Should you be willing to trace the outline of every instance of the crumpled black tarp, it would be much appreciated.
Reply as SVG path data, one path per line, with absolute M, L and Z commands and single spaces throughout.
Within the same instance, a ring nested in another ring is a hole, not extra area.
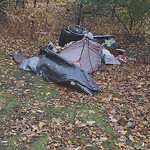
M 77 66 L 70 62 L 69 62 L 61 57 L 55 53 L 51 51 L 49 51 L 46 55 L 41 58 L 40 59 L 37 65 L 36 70 L 37 68 L 37 73 L 39 76 L 43 76 L 43 78 L 49 81 L 53 81 L 59 83 L 71 81 L 75 81 L 74 82 L 83 86 L 89 89 L 89 90 L 96 91 L 101 91 L 98 86 L 94 83 L 93 79 L 89 76 L 89 74 Z
M 93 80 L 89 75 L 89 74 L 71 62 L 68 61 L 61 57 L 56 53 L 51 51 L 47 51 L 45 54 L 40 57 L 35 56 L 37 57 L 26 58 L 19 64 L 19 68 L 27 71 L 31 71 L 35 72 L 38 76 L 42 76 L 45 80 L 54 82 L 59 83 L 69 82 L 69 83 L 73 81 L 79 88 L 85 92 L 91 95 L 93 94 L 92 91 L 97 91 L 102 92 L 99 87 L 95 84 Z M 19 54 L 18 56 L 22 57 L 23 56 Z

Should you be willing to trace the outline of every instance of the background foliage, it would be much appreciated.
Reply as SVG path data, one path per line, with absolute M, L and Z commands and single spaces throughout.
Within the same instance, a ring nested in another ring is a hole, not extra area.
M 146 27 L 146 23 L 148 22 L 150 13 L 150 1 L 148 0 L 125 0 L 127 1 L 121 0 L 78 0 L 76 1 L 82 5 L 82 10 L 81 8 L 79 14 L 85 15 L 87 14 L 91 14 L 98 17 L 102 17 L 104 16 L 108 17 L 112 20 L 114 21 L 118 21 L 125 29 L 128 33 L 131 33 L 132 30 L 135 33 L 143 31 L 142 29 Z

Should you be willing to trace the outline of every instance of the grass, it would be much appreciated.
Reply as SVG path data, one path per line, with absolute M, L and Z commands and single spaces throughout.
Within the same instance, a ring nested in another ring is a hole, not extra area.
M 12 131 L 11 130 L 11 126 L 12 126 L 10 122 L 13 118 L 15 119 L 22 114 L 23 115 L 22 111 L 27 111 L 31 109 L 34 111 L 33 106 L 37 105 L 35 109 L 36 110 L 38 109 L 38 105 L 43 102 L 47 103 L 45 104 L 51 104 L 54 100 L 51 99 L 59 99 L 60 97 L 57 86 L 52 84 L 53 85 L 49 84 L 41 79 L 35 77 L 31 79 L 33 83 L 29 88 L 33 90 L 30 94 L 30 96 L 26 96 L 26 100 L 27 102 L 26 103 L 21 101 L 14 95 L 13 95 L 6 93 L 5 94 L 0 96 L 0 100 L 1 106 L 0 115 L 1 121 L 4 126 L 6 125 L 5 123 L 7 122 L 7 125 L 5 129 Z M 105 114 L 101 114 L 101 111 L 96 107 L 90 106 L 83 103 L 76 103 L 73 105 L 66 105 L 61 108 L 52 106 L 47 106 L 47 105 L 43 108 L 46 113 L 46 117 L 43 118 L 49 121 L 53 119 L 54 118 L 58 119 L 62 119 L 66 121 L 66 124 L 72 123 L 73 124 L 75 120 L 80 120 L 83 124 L 89 121 L 95 122 L 91 125 L 94 126 L 100 129 L 104 129 L 106 133 L 111 134 L 113 133 L 112 128 L 109 124 L 107 120 L 108 120 L 108 116 Z M 14 143 L 17 143 L 23 138 L 20 132 L 16 133 L 18 134 L 13 135 L 12 134 L 10 138 L 7 134 L 3 140 L 8 141 L 8 143 L 1 143 L 1 146 L 2 144 L 4 150 L 6 149 L 13 150 L 18 148 L 17 147 Z M 74 137 L 70 139 L 71 143 L 75 145 L 79 142 L 79 138 L 80 139 L 80 143 L 85 144 L 83 143 L 88 143 L 87 135 L 87 130 L 82 129 L 80 130 L 71 131 L 74 136 Z M 46 145 L 47 139 L 46 135 L 40 137 L 33 140 L 29 143 L 31 150 L 35 150 L 39 148 L 40 146 L 40 150 L 46 150 Z M 28 117 L 39 116 L 40 114 L 39 112 L 33 113 L 28 112 Z M 1 131 L 1 134 L 4 134 L 5 131 Z M 105 145 L 109 147 L 106 141 Z M 97 147 L 93 146 L 93 150 Z M 5 92 L 4 88 L 1 91 Z M 61 149 L 59 146 L 56 148 Z M 21 146 L 18 149 L 22 149 Z M 29 79 L 26 78 L 25 80 L 29 80 Z M 112 144 L 109 145 L 112 146 Z M 19 74 L 18 77 L 19 79 Z M 32 97 L 31 99 L 29 98 Z M 3 118 L 8 118 L 6 119 Z M 65 144 L 64 147 L 65 149 Z
M 47 150 L 46 146 L 47 138 L 46 136 L 43 136 L 33 142 L 32 144 L 31 142 L 31 150 L 39 150 L 37 149 L 43 150 Z
M 0 97 L 1 100 L 0 100 L 3 104 L 4 105 L 6 106 L 2 107 L 0 111 L 1 115 L 9 116 L 13 113 L 17 113 L 19 110 L 20 109 L 24 106 L 26 105 L 24 104 L 22 104 L 19 100 L 14 98 L 15 97 L 6 98 Z
M 23 78 L 28 82 L 32 81 L 32 84 L 28 88 L 33 91 L 30 92 L 30 96 L 26 96 L 26 100 L 27 102 L 22 101 L 14 95 L 9 94 L 5 93 L 5 89 L 0 90 L 6 94 L 0 96 L 0 100 L 1 106 L 0 114 L 1 122 L 5 125 L 7 119 L 7 130 L 11 130 L 11 124 L 10 122 L 12 118 L 17 118 L 21 114 L 23 110 L 27 111 L 34 108 L 32 107 L 35 106 L 35 102 L 37 105 L 36 109 L 37 108 L 38 110 L 38 105 L 42 102 L 46 102 L 44 103 L 48 104 L 52 103 L 54 100 L 51 99 L 59 99 L 60 97 L 58 89 L 56 85 L 50 84 L 49 84 L 41 79 L 32 75 L 35 77 L 33 78 Z M 94 126 L 99 129 L 104 128 L 107 133 L 109 134 L 113 132 L 111 127 L 107 121 L 108 119 L 107 115 L 103 114 L 102 115 L 98 109 L 98 108 L 84 104 L 80 103 L 76 103 L 73 105 L 66 105 L 61 108 L 52 106 L 48 106 L 46 105 L 44 108 L 45 113 L 46 111 L 46 116 L 47 117 L 43 118 L 49 121 L 53 119 L 53 118 L 60 119 L 65 119 L 66 123 L 67 124 L 72 123 L 76 120 L 80 120 L 83 124 L 87 122 L 88 121 L 94 121 L 94 124 L 91 126 Z M 1 146 L 2 144 L 4 150 L 10 149 L 9 150 L 17 149 L 17 147 L 14 143 L 21 141 L 19 140 L 23 138 L 20 132 L 17 134 L 13 135 L 12 134 L 10 138 L 7 134 L 3 140 L 8 141 L 10 141 L 5 143 L 5 144 L 1 142 Z M 86 130 L 82 129 L 84 130 L 71 131 L 74 136 L 74 137 L 70 139 L 70 140 L 72 144 L 76 144 L 80 140 L 81 143 L 88 143 Z M 31 150 L 35 150 L 39 148 L 40 146 L 40 150 L 46 150 L 46 145 L 47 139 L 46 135 L 44 136 L 40 136 L 40 137 L 33 140 L 29 143 Z M 38 116 L 39 114 L 40 113 L 35 113 L 33 114 L 29 112 L 28 113 L 29 116 Z M 18 74 L 18 80 L 22 76 Z M 4 121 L 1 121 L 5 119 L 3 118 L 8 118 Z M 3 135 L 5 131 L 1 131 Z M 18 147 L 19 150 L 22 147 Z M 82 116 L 84 117 L 79 117 Z

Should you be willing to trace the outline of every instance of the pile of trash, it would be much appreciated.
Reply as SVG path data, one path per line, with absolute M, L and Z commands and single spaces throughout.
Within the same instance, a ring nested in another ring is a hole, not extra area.
M 38 56 L 36 56 L 29 58 L 25 57 L 20 51 L 15 52 L 13 55 L 15 62 L 19 63 L 19 68 L 28 71 L 33 71 L 39 76 L 43 77 L 44 80 L 51 81 L 58 83 L 68 83 L 73 86 L 75 85 L 79 87 L 83 91 L 87 93 L 92 96 L 94 91 L 103 92 L 94 82 L 89 73 L 93 73 L 103 62 L 106 64 L 119 64 L 122 62 L 126 62 L 126 58 L 125 51 L 121 50 L 115 39 L 114 35 L 94 35 L 85 28 L 81 26 L 75 25 L 71 25 L 66 28 L 61 29 L 59 40 L 59 44 L 62 48 L 62 50 L 56 48 L 56 47 L 51 41 L 47 45 L 40 49 Z M 100 39 L 104 39 L 103 43 L 101 44 L 97 41 Z
M 68 57 L 73 57 L 75 56 L 70 56 L 74 53 L 72 53 L 74 50 L 76 56 L 78 52 L 76 47 L 80 47 L 81 50 L 83 46 L 83 51 L 84 53 L 84 48 L 87 54 L 90 49 L 90 51 L 96 48 L 92 47 L 92 48 L 90 47 L 95 43 L 99 44 L 100 43 L 99 48 L 101 52 L 99 52 L 101 58 L 98 59 L 100 62 L 102 59 L 105 64 L 119 64 L 127 61 L 126 58 L 125 50 L 120 49 L 120 45 L 117 42 L 115 36 L 111 35 L 94 35 L 90 32 L 88 32 L 86 28 L 82 26 L 76 25 L 71 25 L 67 27 L 62 29 L 61 28 L 61 33 L 59 39 L 59 46 L 64 47 L 63 52 L 63 57 L 64 57 L 72 61 L 73 62 L 79 61 L 78 59 L 72 60 L 72 59 L 67 57 L 68 51 L 71 51 L 72 49 L 72 52 L 70 52 L 71 55 Z M 65 45 L 69 43 L 70 47 Z M 101 43 L 99 42 L 100 39 L 103 42 Z M 93 64 L 94 63 L 91 63 L 91 67 Z M 89 73 L 90 73 L 89 71 L 85 70 L 86 71 Z M 91 57 L 91 54 L 88 56 Z M 80 64 L 81 68 L 83 67 Z M 90 62 L 89 60 L 86 62 Z M 96 69 L 92 70 L 95 71 Z M 87 57 L 86 57 L 87 59 L 89 58 Z M 101 65 L 101 64 L 102 63 L 98 64 Z M 84 39 L 89 39 L 87 40 Z M 93 58 L 95 59 L 94 56 Z M 88 47 L 89 45 L 89 49 Z M 79 41 L 81 42 L 78 42 Z

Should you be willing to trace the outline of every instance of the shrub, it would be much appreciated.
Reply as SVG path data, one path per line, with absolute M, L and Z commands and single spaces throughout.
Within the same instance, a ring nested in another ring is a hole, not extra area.
M 91 14 L 97 16 L 104 16 L 109 17 L 115 21 L 116 20 L 123 26 L 128 33 L 131 33 L 133 30 L 135 34 L 136 33 L 142 31 L 142 28 L 145 27 L 145 24 L 150 14 L 150 1 L 148 0 L 107 0 L 77 0 L 78 3 L 82 5 L 82 10 L 80 7 L 79 15 L 83 14 L 85 15 L 90 13 Z

